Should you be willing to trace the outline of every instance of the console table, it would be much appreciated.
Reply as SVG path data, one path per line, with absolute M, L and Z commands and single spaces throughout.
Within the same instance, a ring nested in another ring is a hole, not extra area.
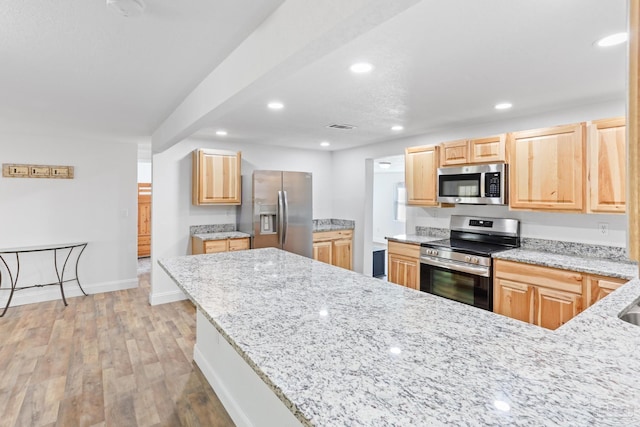
M 72 243 L 48 245 L 35 246 L 16 248 L 0 249 L 0 260 L 6 269 L 6 275 L 8 275 L 10 287 L 3 287 L 2 265 L 0 265 L 0 290 L 10 291 L 9 297 L 0 317 L 3 317 L 9 306 L 15 291 L 37 287 L 51 286 L 55 285 L 59 286 L 65 307 L 68 305 L 65 297 L 63 284 L 72 281 L 76 281 L 80 289 L 85 296 L 87 295 L 83 289 L 78 278 L 78 266 L 79 260 L 87 245 L 87 242 L 80 243 Z M 19 287 L 18 282 L 20 275 L 20 254 L 33 253 L 35 252 L 52 252 L 53 256 L 53 265 L 56 275 L 57 280 L 50 283 L 34 284 Z M 65 274 L 68 270 L 69 264 L 76 264 L 72 267 L 75 271 L 75 277 L 65 278 Z M 58 263 L 59 254 L 61 260 L 64 259 L 61 270 Z M 15 257 L 15 263 L 8 261 Z M 72 258 L 74 251 L 77 255 Z

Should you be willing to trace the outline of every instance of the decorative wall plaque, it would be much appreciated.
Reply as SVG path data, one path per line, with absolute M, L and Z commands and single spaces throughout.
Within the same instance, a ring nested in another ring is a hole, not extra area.
M 36 165 L 30 164 L 3 164 L 3 177 L 14 178 L 44 178 L 67 179 L 74 179 L 74 166 L 68 166 Z

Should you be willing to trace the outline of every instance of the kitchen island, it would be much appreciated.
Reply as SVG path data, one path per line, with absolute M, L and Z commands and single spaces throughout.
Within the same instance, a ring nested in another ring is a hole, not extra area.
M 198 308 L 198 330 L 194 357 L 238 425 L 283 425 L 283 420 L 292 425 L 336 426 L 347 425 L 377 426 L 388 425 L 582 425 L 617 426 L 640 425 L 640 327 L 623 322 L 616 316 L 640 297 L 640 281 L 635 279 L 553 332 L 509 318 L 274 249 L 255 250 L 164 259 L 159 263 Z M 252 373 L 274 399 L 263 404 L 261 419 L 243 412 L 257 405 L 255 395 L 260 387 L 247 377 Z

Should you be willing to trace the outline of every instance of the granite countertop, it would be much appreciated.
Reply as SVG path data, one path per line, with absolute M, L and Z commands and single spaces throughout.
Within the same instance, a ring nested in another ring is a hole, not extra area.
M 192 234 L 192 236 L 200 238 L 204 241 L 219 240 L 239 238 L 247 238 L 251 236 L 247 233 L 236 231 L 230 231 L 228 232 L 220 232 L 204 233 L 200 233 Z
M 326 426 L 477 425 L 541 426 L 546 425 L 577 425 L 619 426 L 640 425 L 640 327 L 623 322 L 616 316 L 628 306 L 640 299 L 640 279 L 632 280 L 558 329 L 551 331 L 466 305 L 393 284 L 276 249 L 271 248 L 248 251 L 160 259 L 159 263 L 226 339 L 304 425 Z
M 385 237 L 388 241 L 392 241 L 402 243 L 412 244 L 419 245 L 423 243 L 442 239 L 442 237 L 428 236 L 412 234 L 404 234 L 398 235 L 393 236 Z
M 353 230 L 355 227 L 355 221 L 351 220 L 335 219 L 314 219 L 313 222 L 313 232 L 335 231 L 346 230 Z
M 580 256 L 571 254 L 561 254 L 523 248 L 508 250 L 492 254 L 493 258 L 520 262 L 537 265 L 605 276 L 626 279 L 630 279 L 638 277 L 638 264 L 632 262 L 613 259 Z

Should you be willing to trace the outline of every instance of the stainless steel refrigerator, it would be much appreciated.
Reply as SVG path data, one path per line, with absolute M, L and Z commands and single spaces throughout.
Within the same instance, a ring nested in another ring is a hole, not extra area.
M 312 258 L 312 174 L 304 172 L 266 171 L 259 170 L 253 172 L 251 178 L 243 175 L 243 199 L 242 204 L 239 208 L 238 223 L 238 230 L 251 234 L 252 248 L 274 247 Z

